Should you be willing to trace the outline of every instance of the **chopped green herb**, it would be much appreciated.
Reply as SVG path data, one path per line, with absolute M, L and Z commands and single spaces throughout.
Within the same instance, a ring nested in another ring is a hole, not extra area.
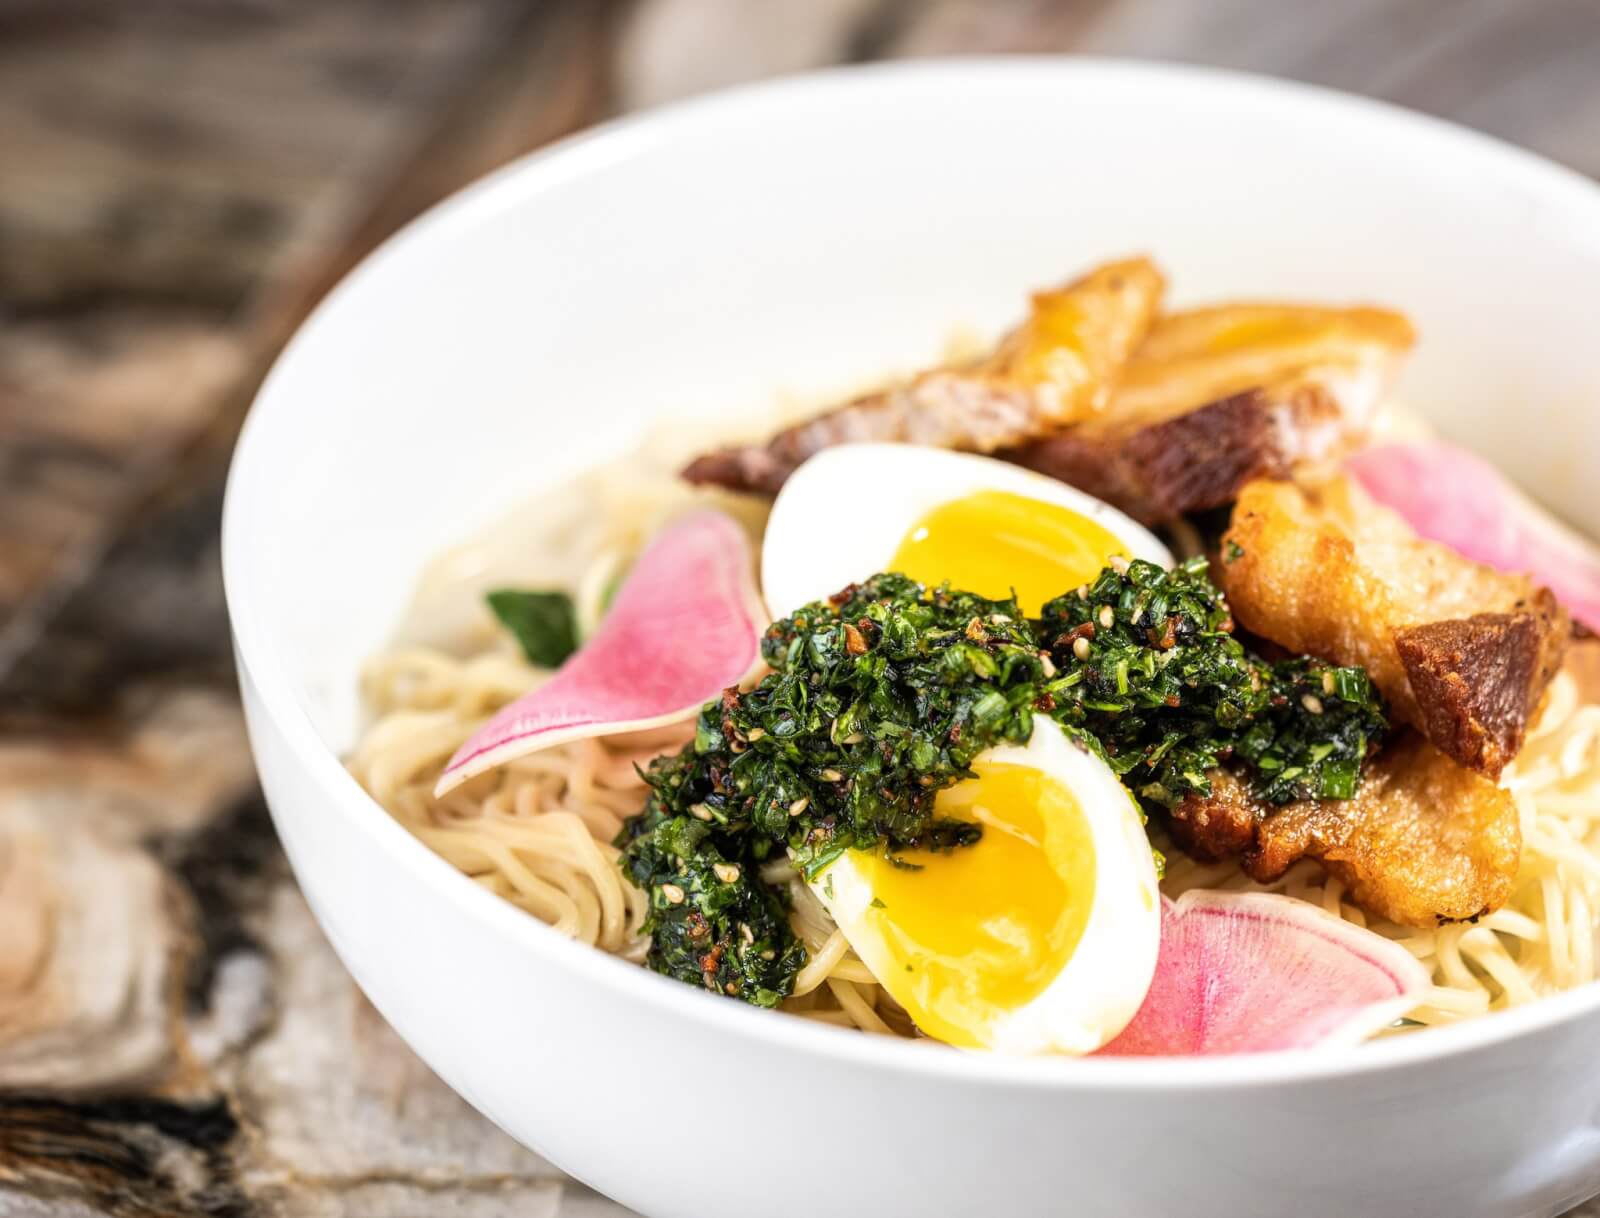
M 1223 553 L 1223 562 L 1229 565 L 1245 555 L 1245 550 L 1235 539 L 1227 539 Z
M 1191 793 L 1210 794 L 1209 772 L 1227 763 L 1245 770 L 1259 799 L 1279 804 L 1302 798 L 1349 798 L 1354 793 L 1369 744 L 1388 730 L 1382 702 L 1364 671 L 1300 658 L 1273 664 L 1249 655 L 1233 635 L 1233 623 L 1223 596 L 1206 577 L 1206 561 L 1195 558 L 1170 571 L 1146 562 L 1133 562 L 1123 573 L 1108 567 L 1084 593 L 1061 596 L 1044 607 L 1039 629 L 1060 676 L 1043 686 L 1059 723 L 1080 728 L 1099 744 L 1110 765 L 1143 801 L 1171 808 Z
M 688 953 L 678 927 L 700 892 L 681 879 L 704 853 L 742 866 L 741 885 L 755 887 L 761 862 L 785 854 L 810 878 L 850 847 L 881 849 L 888 855 L 910 848 L 952 849 L 978 840 L 977 826 L 934 816 L 936 792 L 970 775 L 971 760 L 997 741 L 1026 742 L 1044 663 L 1031 627 L 1012 600 L 994 601 L 945 589 L 931 592 L 901 575 L 881 575 L 773 624 L 763 641 L 763 655 L 774 671 L 747 693 L 731 690 L 702 710 L 693 743 L 679 756 L 654 762 L 646 775 L 651 791 L 647 807 L 623 829 L 624 865 L 635 883 L 653 894 L 646 930 L 655 936 L 648 962 L 655 970 L 721 991 L 736 983 L 742 996 L 788 994 L 805 952 L 775 916 L 762 924 L 777 939 L 772 960 L 741 961 L 720 908 L 698 910 L 709 929 Z M 658 894 L 667 883 L 685 892 L 684 905 L 664 905 Z
M 1209 793 L 1210 773 L 1225 765 L 1244 770 L 1260 799 L 1347 798 L 1355 792 L 1368 747 L 1388 730 L 1384 709 L 1365 673 L 1300 659 L 1273 664 L 1249 655 L 1235 637 L 1226 603 L 1197 559 L 1170 571 L 1142 561 L 1106 569 L 1092 585 L 1048 603 L 1039 621 L 1026 620 L 1013 600 L 991 600 L 943 587 L 932 591 L 899 574 L 882 574 L 774 623 L 763 640 L 763 656 L 774 671 L 748 692 L 731 689 L 701 711 L 693 744 L 649 767 L 649 801 L 617 839 L 631 880 L 651 894 L 649 965 L 667 975 L 769 1007 L 790 993 L 806 952 L 787 924 L 785 897 L 760 879 L 762 864 L 785 855 L 811 879 L 848 848 L 875 850 L 893 864 L 906 849 L 954 850 L 979 840 L 978 826 L 936 816 L 936 793 L 971 775 L 971 761 L 998 742 L 1027 742 L 1035 714 L 1047 714 L 1103 757 L 1144 803 L 1172 807 L 1190 793 Z
M 578 648 L 576 618 L 571 598 L 563 592 L 503 589 L 487 593 L 487 603 L 501 623 L 514 635 L 529 663 L 546 668 L 557 668 Z

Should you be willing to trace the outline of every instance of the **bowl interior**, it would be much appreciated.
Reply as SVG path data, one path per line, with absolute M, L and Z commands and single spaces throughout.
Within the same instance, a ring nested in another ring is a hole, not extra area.
M 1494 143 L 1414 116 L 1305 89 L 1188 70 L 1068 62 L 999 61 L 846 72 L 747 90 L 609 128 L 513 167 L 458 197 L 392 241 L 335 292 L 291 345 L 256 404 L 234 475 L 226 542 L 230 589 L 244 663 L 276 672 L 330 751 L 344 750 L 355 731 L 357 667 L 388 636 L 423 561 L 509 506 L 628 443 L 657 416 L 734 417 L 781 394 L 820 395 L 935 358 L 956 328 L 993 331 L 1017 315 L 1024 293 L 1112 255 L 1148 250 L 1169 270 L 1177 302 L 1244 296 L 1385 302 L 1411 313 L 1423 337 L 1401 391 L 1409 404 L 1495 460 L 1556 509 L 1582 521 L 1599 505 L 1583 471 L 1600 456 L 1600 363 L 1591 354 L 1594 285 L 1600 282 L 1600 192 L 1576 177 Z

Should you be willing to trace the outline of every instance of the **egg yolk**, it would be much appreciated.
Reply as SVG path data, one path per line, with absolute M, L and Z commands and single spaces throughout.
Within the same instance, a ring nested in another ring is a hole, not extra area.
M 940 816 L 979 822 L 985 831 L 977 844 L 947 852 L 912 851 L 896 856 L 901 864 L 875 853 L 860 852 L 852 858 L 875 898 L 863 918 L 890 958 L 878 971 L 881 983 L 927 1035 L 960 1047 L 982 1047 L 985 1030 L 996 1018 L 1035 999 L 1066 966 L 1082 936 L 1094 898 L 1096 869 L 1091 833 L 1084 812 L 1067 786 L 1044 772 L 1016 764 L 978 764 L 975 777 L 941 792 L 935 804 Z
M 918 520 L 901 541 L 889 568 L 934 587 L 948 580 L 954 587 L 993 599 L 1009 597 L 1014 590 L 1023 613 L 1036 616 L 1046 602 L 1097 578 L 1113 555 L 1127 553 L 1127 546 L 1102 525 L 1069 508 L 1005 491 L 985 490 L 935 506 Z

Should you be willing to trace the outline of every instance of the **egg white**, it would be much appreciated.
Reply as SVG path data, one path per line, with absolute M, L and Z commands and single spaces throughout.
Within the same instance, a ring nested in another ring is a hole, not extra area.
M 930 510 L 978 491 L 1001 491 L 1065 507 L 1099 524 L 1125 544 L 1128 556 L 1172 567 L 1173 556 L 1152 533 L 1117 509 L 1062 482 L 992 458 L 912 445 L 866 443 L 845 445 L 824 450 L 796 469 L 776 499 L 765 532 L 762 554 L 762 584 L 769 611 L 775 619 L 886 569 L 909 530 Z
M 1154 975 L 1160 936 L 1160 897 L 1152 850 L 1135 800 L 1101 758 L 1071 741 L 1054 722 L 1038 715 L 1026 746 L 1004 745 L 987 751 L 978 760 L 1028 767 L 1053 777 L 1073 794 L 1087 822 L 1095 858 L 1095 890 L 1087 922 L 1072 955 L 1040 994 L 978 1031 L 987 1050 L 1016 1055 L 1087 1054 L 1107 1043 L 1125 1028 L 1140 1008 Z M 853 851 L 831 864 L 811 886 L 866 967 L 882 982 L 903 966 L 868 916 L 875 894 Z

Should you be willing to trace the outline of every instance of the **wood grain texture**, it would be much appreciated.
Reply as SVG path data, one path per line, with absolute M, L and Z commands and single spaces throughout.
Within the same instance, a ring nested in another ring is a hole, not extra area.
M 450 190 L 514 155 L 609 114 L 734 82 L 839 62 L 964 52 L 1081 51 L 1219 63 L 1331 85 L 1453 117 L 1600 174 L 1600 7 L 1591 0 L 924 0 L 545 0 L 140 0 L 0 0 L 0 811 L 0 1216 L 497 1215 L 616 1218 L 623 1212 L 507 1140 L 440 1084 L 372 1012 L 332 956 L 290 879 L 254 782 L 232 681 L 215 538 L 223 474 L 237 421 L 266 363 L 319 294 L 383 236 Z

